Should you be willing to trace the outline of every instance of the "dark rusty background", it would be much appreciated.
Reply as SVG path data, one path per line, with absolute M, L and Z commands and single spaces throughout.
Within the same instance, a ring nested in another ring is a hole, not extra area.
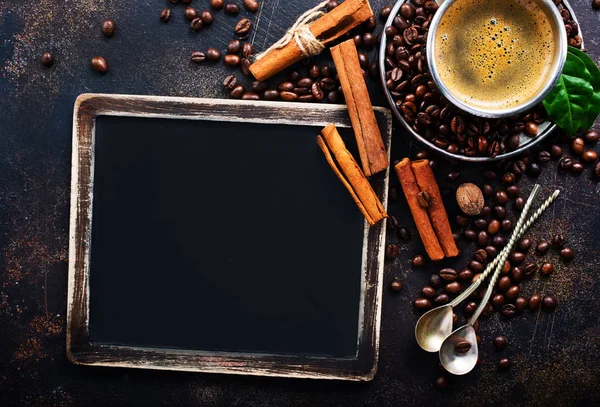
M 565 232 L 577 256 L 569 266 L 559 262 L 555 253 L 549 254 L 559 270 L 547 280 L 537 279 L 520 284 L 525 295 L 549 293 L 556 296 L 560 306 L 554 313 L 528 312 L 507 322 L 496 315 L 482 321 L 482 363 L 471 375 L 453 380 L 453 389 L 444 393 L 434 389 L 433 382 L 440 373 L 436 355 L 423 353 L 414 342 L 413 328 L 418 316 L 411 303 L 436 267 L 412 271 L 408 259 L 423 250 L 417 239 L 400 247 L 400 257 L 386 266 L 379 371 L 373 383 L 353 383 L 278 379 L 135 370 L 81 367 L 70 364 L 65 357 L 65 330 L 72 109 L 77 94 L 97 92 L 226 98 L 220 82 L 228 70 L 223 64 L 192 66 L 188 59 L 192 51 L 213 46 L 224 49 L 239 18 L 218 12 L 213 26 L 197 34 L 189 32 L 181 5 L 174 10 L 172 21 L 166 25 L 157 20 L 161 9 L 169 4 L 166 0 L 123 1 L 113 0 L 0 0 L 0 265 L 0 405 L 183 405 L 241 405 L 245 406 L 350 405 L 482 404 L 593 405 L 600 403 L 600 370 L 599 366 L 600 330 L 597 307 L 600 291 L 597 282 L 600 186 L 588 169 L 579 177 L 557 172 L 555 162 L 548 163 L 539 179 L 546 197 L 556 186 L 563 194 L 529 235 L 536 240 L 557 231 Z M 241 11 L 257 23 L 251 39 L 259 51 L 278 39 L 302 11 L 314 5 L 316 1 L 263 0 L 260 11 L 254 15 Z M 600 58 L 600 13 L 590 8 L 590 0 L 572 0 L 590 55 L 598 62 Z M 495 367 L 500 356 L 490 345 L 492 337 L 505 333 L 510 345 L 502 354 L 513 358 L 513 368 L 501 374 Z M 420 149 L 398 124 L 394 134 L 393 156 L 397 159 Z M 416 233 L 404 199 L 391 203 L 389 212 Z M 90 70 L 89 59 L 102 54 L 112 68 L 103 76 Z M 117 33 L 113 39 L 102 38 L 99 22 L 110 17 L 117 22 Z M 455 165 L 461 173 L 460 181 L 480 181 L 481 168 Z M 403 293 L 393 296 L 386 289 L 393 276 L 400 276 L 405 284 Z M 446 180 L 441 183 L 451 217 L 458 212 L 450 197 L 453 187 Z M 57 61 L 51 69 L 40 66 L 40 55 L 52 49 Z M 375 104 L 385 106 L 378 81 L 369 79 Z M 371 1 L 376 14 L 388 0 Z M 209 0 L 193 0 L 197 9 L 208 7 Z M 451 164 L 445 162 L 438 171 L 440 181 Z M 531 190 L 532 180 L 520 181 L 525 191 Z M 467 256 L 450 264 L 459 268 L 466 263 Z M 463 243 L 460 247 L 469 253 L 473 248 Z

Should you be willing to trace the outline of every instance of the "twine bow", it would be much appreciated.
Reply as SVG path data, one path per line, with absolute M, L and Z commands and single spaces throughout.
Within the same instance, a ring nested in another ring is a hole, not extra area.
M 325 47 L 322 42 L 316 38 L 309 28 L 310 23 L 316 20 L 325 14 L 322 10 L 326 7 L 328 1 L 324 1 L 315 7 L 307 11 L 299 17 L 292 27 L 288 30 L 284 36 L 265 51 L 259 54 L 255 58 L 255 62 L 271 51 L 283 48 L 293 40 L 295 41 L 303 56 L 308 57 L 318 55 Z

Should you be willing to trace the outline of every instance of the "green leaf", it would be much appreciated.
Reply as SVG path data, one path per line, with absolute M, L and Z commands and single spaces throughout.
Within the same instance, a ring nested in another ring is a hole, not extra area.
M 585 117 L 581 126 L 585 130 L 591 128 L 600 113 L 600 69 L 588 55 L 579 49 L 573 47 L 569 47 L 569 52 L 575 55 L 584 63 L 591 76 L 590 84 L 591 84 L 594 90 L 593 94 L 588 103 L 588 113 Z
M 591 76 L 584 63 L 581 59 L 572 53 L 568 53 L 562 74 L 557 83 L 552 90 L 544 100 L 543 104 L 550 118 L 570 136 L 574 135 L 580 127 L 581 122 L 586 118 L 588 103 L 594 91 L 593 87 L 590 83 Z

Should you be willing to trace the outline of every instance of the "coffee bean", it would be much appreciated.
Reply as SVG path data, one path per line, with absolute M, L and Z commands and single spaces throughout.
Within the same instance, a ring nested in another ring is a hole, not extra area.
M 511 220 L 507 219 L 506 219 L 501 222 L 502 228 L 502 229 L 504 232 L 508 232 L 512 231 L 513 226 L 513 222 Z
M 491 240 L 491 244 L 496 247 L 499 248 L 504 247 L 506 243 L 506 239 L 502 236 L 498 235 L 495 235 Z
M 515 305 L 511 304 L 507 304 L 503 305 L 500 312 L 503 316 L 508 317 L 514 316 L 516 312 L 516 308 Z
M 193 19 L 190 24 L 190 29 L 193 31 L 199 31 L 202 29 L 203 25 L 201 18 L 198 17 L 198 18 Z
M 230 54 L 236 54 L 240 52 L 241 48 L 241 43 L 238 39 L 234 39 L 230 41 L 227 46 L 227 53 Z
M 169 21 L 171 14 L 171 10 L 168 8 L 164 8 L 161 12 L 159 19 L 165 23 L 166 23 Z
M 191 57 L 191 61 L 195 63 L 200 63 L 204 62 L 207 58 L 204 52 L 196 51 L 192 53 Z
M 449 296 L 447 295 L 448 294 L 442 293 L 440 294 L 434 298 L 433 302 L 437 305 L 442 305 L 447 304 L 450 300 Z
M 228 66 L 233 67 L 237 66 L 240 64 L 241 58 L 237 55 L 233 54 L 229 54 L 224 56 L 224 63 Z
M 541 267 L 536 263 L 529 263 L 527 264 L 521 268 L 523 271 L 523 275 L 527 278 L 532 278 L 538 270 Z
M 479 261 L 481 263 L 485 263 L 488 257 L 488 253 L 483 249 L 479 249 L 475 252 L 474 256 L 475 260 Z
M 561 258 L 566 262 L 568 262 L 572 260 L 574 256 L 574 253 L 572 249 L 567 247 L 566 247 L 562 249 L 561 249 L 559 253 Z
M 244 5 L 247 10 L 254 13 L 255 12 L 258 10 L 259 6 L 259 5 L 258 1 L 254 0 L 244 0 Z
M 425 264 L 425 257 L 422 255 L 417 255 L 413 257 L 412 261 L 412 265 L 415 267 L 423 267 Z
M 395 259 L 398 255 L 399 250 L 397 245 L 393 244 L 388 244 L 385 251 L 385 255 L 388 260 L 390 260 Z
M 456 343 L 455 348 L 456 352 L 460 354 L 462 354 L 466 353 L 471 349 L 471 345 L 468 341 L 464 340 Z
M 457 276 L 458 276 L 457 272 L 453 269 L 449 268 L 445 268 L 441 270 L 440 270 L 439 274 L 442 279 L 450 282 L 456 280 Z
M 543 263 L 540 269 L 543 275 L 547 276 L 553 273 L 554 271 L 554 267 L 552 263 L 546 262 L 544 263 Z
M 103 21 L 102 26 L 102 31 L 103 35 L 109 38 L 113 36 L 115 32 L 116 28 L 116 23 L 112 20 L 108 19 Z
M 488 206 L 484 206 L 481 210 L 479 214 L 480 217 L 484 217 L 487 218 L 491 213 L 491 208 Z
M 198 13 L 196 9 L 195 8 L 190 6 L 191 7 L 187 7 L 184 12 L 184 16 L 186 20 L 191 21 L 198 17 Z
M 505 205 L 508 201 L 509 200 L 508 196 L 506 192 L 502 190 L 498 190 L 500 191 L 497 191 L 494 198 L 497 203 L 501 205 Z
M 499 290 L 504 292 L 505 291 L 510 287 L 511 282 L 509 277 L 507 276 L 503 276 L 505 277 L 501 277 L 498 281 L 497 286 Z
M 486 184 L 483 187 L 482 192 L 485 197 L 491 197 L 494 193 L 493 189 L 490 185 Z
M 492 304 L 495 309 L 499 310 L 502 306 L 504 302 L 504 296 L 501 294 L 497 294 L 493 296 L 492 300 Z
M 397 293 L 401 291 L 403 287 L 403 285 L 401 281 L 397 278 L 395 278 L 391 281 L 390 286 L 390 290 L 395 293 Z
M 549 152 L 547 151 L 542 151 L 538 153 L 538 161 L 542 163 L 545 163 L 551 160 L 551 156 Z
M 398 237 L 404 242 L 409 242 L 410 240 L 410 233 L 406 228 L 402 227 L 401 226 L 398 230 Z
M 520 197 L 516 199 L 515 198 L 514 207 L 517 211 L 521 211 L 524 207 L 526 202 L 524 198 Z
M 221 52 L 215 48 L 211 47 L 209 47 L 206 52 L 206 58 L 208 61 L 215 62 L 220 60 L 221 56 Z
M 433 288 L 429 286 L 425 286 L 424 288 L 423 286 L 422 293 L 423 297 L 424 297 L 431 300 L 436 297 L 436 290 Z
M 450 386 L 448 378 L 445 376 L 441 376 L 437 378 L 435 382 L 435 387 L 440 390 L 447 390 Z
M 585 142 L 584 142 L 583 138 L 579 137 L 572 139 L 571 146 L 572 153 L 578 156 L 582 154 L 584 150 L 585 146 Z
M 512 364 L 512 362 L 507 358 L 501 358 L 498 364 L 499 369 L 504 370 L 506 370 L 510 368 Z
M 464 309 L 465 313 L 470 314 L 474 313 L 478 305 L 476 302 L 469 302 L 465 304 L 465 308 Z
M 524 133 L 530 136 L 536 136 L 538 133 L 538 127 L 535 123 L 531 122 L 527 122 L 524 126 Z
M 279 97 L 280 95 L 281 100 L 291 102 L 289 101 L 294 101 L 298 100 L 298 94 L 288 91 L 281 91 Z
M 233 75 L 228 75 L 224 80 L 223 84 L 226 88 L 231 90 L 235 88 L 237 85 L 237 78 Z
M 249 19 L 245 18 L 242 18 L 236 25 L 234 31 L 237 36 L 241 38 L 247 37 L 252 27 L 252 23 Z
M 474 273 L 469 269 L 464 269 L 459 273 L 458 277 L 462 280 L 464 281 L 468 281 L 472 280 Z
M 96 56 L 91 59 L 91 65 L 92 67 L 96 72 L 103 73 L 107 72 L 108 68 L 109 68 L 107 63 L 105 59 L 104 58 L 100 56 Z
M 540 307 L 542 300 L 542 299 L 539 295 L 535 294 L 530 297 L 528 301 L 528 305 L 530 310 L 538 310 Z
M 473 226 L 477 229 L 485 229 L 488 225 L 488 221 L 487 223 L 486 219 L 479 218 L 474 221 Z
M 509 185 L 514 183 L 515 181 L 515 176 L 514 174 L 510 172 L 506 172 L 503 176 L 502 178 L 502 182 L 506 185 Z
M 214 16 L 212 12 L 208 10 L 203 10 L 200 15 L 200 16 L 202 23 L 206 26 L 208 26 L 212 24 L 214 20 Z
M 536 251 L 541 254 L 542 254 L 546 253 L 549 249 L 550 248 L 550 244 L 546 241 L 541 241 L 537 244 L 536 248 Z
M 364 34 L 362 38 L 362 42 L 365 48 L 368 49 L 372 49 L 375 44 L 375 36 L 371 33 L 368 32 Z
M 563 234 L 559 233 L 553 236 L 551 240 L 552 247 L 556 250 L 557 250 L 563 247 L 566 243 L 566 238 Z
M 502 206 L 495 206 L 494 209 L 494 213 L 497 218 L 503 220 L 506 218 L 507 214 L 507 209 Z
M 463 231 L 463 235 L 467 240 L 472 241 L 476 240 L 477 238 L 477 232 L 471 229 L 466 229 Z
M 407 20 L 411 20 L 415 18 L 415 8 L 409 3 L 404 3 L 400 8 L 399 12 L 402 17 Z
M 520 292 L 520 288 L 519 287 L 515 285 L 510 287 L 506 290 L 505 297 L 511 300 L 513 300 L 517 298 Z
M 294 90 L 295 86 L 293 82 L 287 81 L 279 84 L 278 89 L 280 91 L 286 91 L 290 92 Z
M 238 85 L 230 92 L 230 96 L 235 99 L 239 99 L 242 98 L 243 94 L 245 93 L 245 89 L 243 86 L 239 85 Z
M 253 91 L 258 93 L 262 93 L 266 91 L 268 87 L 268 84 L 265 82 L 257 81 L 253 81 L 251 85 L 252 92 Z
M 596 177 L 599 178 L 600 178 L 600 162 L 599 162 L 594 166 L 594 170 L 593 171 Z
M 518 283 L 522 280 L 524 276 L 524 272 L 522 268 L 520 267 L 513 267 L 511 271 L 511 278 L 513 282 Z
M 509 255 L 509 260 L 513 265 L 517 265 L 523 262 L 525 258 L 525 254 L 524 254 L 520 252 L 511 252 Z
M 480 231 L 477 235 L 477 241 L 480 246 L 487 246 L 489 242 L 489 236 L 486 231 Z
M 532 176 L 533 177 L 538 177 L 541 172 L 541 168 L 538 163 L 533 162 L 528 164 L 527 171 L 528 175 Z
M 517 248 L 520 252 L 527 253 L 527 252 L 530 248 L 533 242 L 532 241 L 532 240 L 526 237 L 522 238 L 517 242 Z
M 584 168 L 583 164 L 576 162 L 574 162 L 571 168 L 571 172 L 576 175 L 577 175 L 581 174 L 584 170 Z
M 490 235 L 494 235 L 495 234 L 500 230 L 501 224 L 498 220 L 494 219 L 493 219 L 489 222 L 488 227 L 488 229 L 487 230 Z
M 417 309 L 426 309 L 431 308 L 431 301 L 425 298 L 419 298 L 414 301 L 414 304 Z
M 553 159 L 554 158 L 559 158 L 562 156 L 563 152 L 563 150 L 561 146 L 557 145 L 552 145 L 551 148 L 550 153 Z
M 219 10 L 223 9 L 224 5 L 224 0 L 211 0 L 210 3 L 213 9 L 214 8 L 215 10 Z
M 511 168 L 513 173 L 518 174 L 516 175 L 524 174 L 527 168 L 525 163 L 521 160 L 518 160 L 513 163 L 512 168 Z
M 543 298 L 542 303 L 545 309 L 550 310 L 552 310 L 556 308 L 557 304 L 557 302 L 555 298 L 548 296 L 547 296 Z
M 501 351 L 505 349 L 507 345 L 507 340 L 505 336 L 498 336 L 493 339 L 493 346 L 499 351 Z
M 54 63 L 54 59 L 53 55 L 49 52 L 44 52 L 41 58 L 41 62 L 44 66 L 49 67 L 53 65 Z
M 462 286 L 460 282 L 456 281 L 453 281 L 445 286 L 444 289 L 444 290 L 450 294 L 457 294 L 462 290 Z
M 254 48 L 252 44 L 250 43 L 244 43 L 243 47 L 242 48 L 242 55 L 244 58 L 248 58 L 254 54 Z
M 456 218 L 456 224 L 460 227 L 466 227 L 468 223 L 468 219 L 465 217 L 461 215 L 457 215 Z
M 382 21 L 386 21 L 391 13 L 391 11 L 393 7 L 391 4 L 387 4 L 389 5 L 384 6 L 381 11 L 380 14 L 380 18 Z
M 559 168 L 562 170 L 570 170 L 573 164 L 573 163 L 572 159 L 566 156 L 562 156 L 559 161 Z
M 266 91 L 265 90 L 264 97 L 267 100 L 275 100 L 279 99 L 279 93 L 277 90 L 271 89 Z
M 522 297 L 517 297 L 515 300 L 515 305 L 517 309 L 518 312 L 522 312 L 526 310 L 528 305 L 528 302 L 526 298 Z
M 472 260 L 469 264 L 469 268 L 475 273 L 479 273 L 483 271 L 484 269 L 484 268 L 483 264 L 475 260 Z
M 585 162 L 586 163 L 590 163 L 594 161 L 598 158 L 598 154 L 595 151 L 591 150 L 584 150 L 581 156 L 581 160 Z
M 230 2 L 225 5 L 225 13 L 229 14 L 230 15 L 236 15 L 239 13 L 240 9 L 238 5 L 234 3 Z
M 488 246 L 484 248 L 486 249 L 485 250 L 488 255 L 488 256 L 490 259 L 496 257 L 498 253 L 498 249 L 496 247 L 492 246 Z
M 503 265 L 502 270 L 501 268 L 501 273 L 506 275 L 507 274 L 510 272 L 512 265 L 511 267 L 511 263 L 507 260 L 506 260 Z
M 246 92 L 242 97 L 243 100 L 260 100 L 260 96 L 258 93 L 254 92 Z
M 596 130 L 590 130 L 583 135 L 584 141 L 593 144 L 597 143 L 600 139 L 600 133 Z

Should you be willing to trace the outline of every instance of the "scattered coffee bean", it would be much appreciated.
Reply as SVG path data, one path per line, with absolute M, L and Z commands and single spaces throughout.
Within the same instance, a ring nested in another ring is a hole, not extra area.
M 538 153 L 538 161 L 542 163 L 545 163 L 550 161 L 551 160 L 551 156 L 550 152 L 544 150 Z
M 464 307 L 465 313 L 466 313 L 470 315 L 471 314 L 475 311 L 478 305 L 476 302 L 472 302 L 472 301 L 465 304 L 465 309 Z
M 504 247 L 506 243 L 506 239 L 502 236 L 498 235 L 495 235 L 491 240 L 491 244 L 497 248 L 499 248 Z
M 197 17 L 198 18 L 193 19 L 190 24 L 190 27 L 192 31 L 199 31 L 202 29 L 203 25 L 201 18 Z
M 472 260 L 469 264 L 469 266 L 472 271 L 476 273 L 482 272 L 484 269 L 484 268 L 483 264 L 475 260 Z
M 506 260 L 503 265 L 502 270 L 501 268 L 501 273 L 506 275 L 507 274 L 509 273 L 511 269 L 511 265 L 510 261 Z
M 527 172 L 530 176 L 535 177 L 539 176 L 541 172 L 541 168 L 538 163 L 532 162 L 530 162 L 527 168 Z
M 506 191 L 509 196 L 512 197 L 518 197 L 520 193 L 520 189 L 519 187 L 515 185 L 510 185 L 512 186 L 507 187 Z
M 244 43 L 243 47 L 242 48 L 242 55 L 244 58 L 248 58 L 254 54 L 254 48 L 252 44 L 250 43 Z
M 499 205 L 494 207 L 494 212 L 497 218 L 503 220 L 505 219 L 507 215 L 507 211 L 505 207 Z
M 430 278 L 429 285 L 435 288 L 441 287 L 442 281 L 441 277 L 437 274 L 432 274 Z
M 201 63 L 205 61 L 207 58 L 204 52 L 196 51 L 192 53 L 191 58 L 191 62 L 197 63 Z
M 505 205 L 508 201 L 509 200 L 508 196 L 506 192 L 502 190 L 500 190 L 496 192 L 495 197 L 495 201 L 500 205 Z
M 473 226 L 477 229 L 486 229 L 488 225 L 488 223 L 486 219 L 478 218 L 473 222 Z
M 401 281 L 399 279 L 395 278 L 391 281 L 390 288 L 391 291 L 396 293 L 401 291 L 403 287 L 403 285 Z
M 583 138 L 579 137 L 573 139 L 571 143 L 571 147 L 573 154 L 574 154 L 578 156 L 582 154 L 584 150 L 585 146 L 585 142 L 584 142 Z
M 240 52 L 241 48 L 241 43 L 238 39 L 234 39 L 230 41 L 227 46 L 227 53 L 230 54 L 236 54 Z
M 517 211 L 521 211 L 524 208 L 526 201 L 524 198 L 520 197 L 516 199 L 514 203 L 514 207 Z
M 446 390 L 450 387 L 448 378 L 445 376 L 441 376 L 437 378 L 435 382 L 435 387 L 440 390 Z
M 113 36 L 115 32 L 116 28 L 116 23 L 112 20 L 108 19 L 103 21 L 102 26 L 102 31 L 103 35 L 109 38 Z
M 492 300 L 492 304 L 495 309 L 498 310 L 501 308 L 504 302 L 504 296 L 501 294 L 497 294 L 493 296 Z
M 555 234 L 552 238 L 551 242 L 554 249 L 557 250 L 565 246 L 566 241 L 566 237 L 562 234 L 558 233 L 560 234 Z
M 498 289 L 503 292 L 507 290 L 510 286 L 511 285 L 511 281 L 509 277 L 508 276 L 504 276 L 499 279 L 497 285 Z
M 600 133 L 596 130 L 590 130 L 583 135 L 584 141 L 593 144 L 597 143 L 600 139 Z
M 517 298 L 520 292 L 520 288 L 519 287 L 515 285 L 510 287 L 506 290 L 505 297 L 509 299 L 509 300 L 513 300 Z
M 458 276 L 461 280 L 468 281 L 472 280 L 474 274 L 473 273 L 470 269 L 463 269 L 459 274 Z
M 534 310 L 538 310 L 540 307 L 542 300 L 541 296 L 534 294 L 529 298 L 528 303 L 529 309 L 533 311 Z
M 547 296 L 543 298 L 542 303 L 545 309 L 550 310 L 552 310 L 556 308 L 557 304 L 557 302 L 555 298 L 548 296 Z
M 219 10 L 223 9 L 224 5 L 224 0 L 211 0 L 210 3 L 213 9 L 214 8 L 215 10 Z
M 192 21 L 196 18 L 198 18 L 198 14 L 197 10 L 193 7 L 190 6 L 185 9 L 184 14 L 185 19 L 189 20 L 187 21 Z
M 200 15 L 202 22 L 205 26 L 211 25 L 212 24 L 214 20 L 214 16 L 212 12 L 208 10 L 203 10 Z
M 231 90 L 235 88 L 237 85 L 237 78 L 233 75 L 228 75 L 224 80 L 223 84 L 226 88 Z
M 487 232 L 485 231 L 480 231 L 477 235 L 477 241 L 480 246 L 487 246 L 490 242 L 489 236 Z M 495 235 L 494 239 L 496 237 Z
M 407 20 L 411 20 L 415 18 L 415 8 L 409 3 L 404 3 L 400 8 L 399 12 L 402 17 Z
M 476 240 L 477 238 L 477 232 L 471 229 L 466 229 L 463 231 L 463 235 L 467 240 L 472 241 Z
M 242 18 L 236 25 L 234 31 L 237 36 L 241 38 L 247 37 L 252 27 L 252 23 L 249 19 L 245 18 Z
M 574 253 L 572 249 L 567 247 L 562 248 L 559 253 L 561 258 L 566 262 L 568 262 L 572 260 L 574 256 Z
M 600 162 L 596 163 L 596 164 L 594 168 L 594 173 L 597 178 L 600 178 Z
M 595 151 L 591 150 L 586 150 L 582 153 L 581 158 L 581 160 L 586 163 L 590 163 L 596 161 L 597 157 L 598 159 L 598 155 Z
M 243 86 L 239 85 L 238 85 L 230 92 L 230 96 L 235 99 L 241 99 L 245 92 L 245 88 Z
M 280 98 L 284 101 L 289 101 L 287 102 L 299 100 L 298 99 L 298 95 L 296 93 L 287 91 L 281 91 L 280 94 Z
M 456 271 L 454 269 L 450 268 L 443 268 L 445 269 L 440 270 L 439 274 L 442 279 L 450 282 L 456 280 L 456 279 L 458 275 Z
M 233 54 L 232 54 L 225 55 L 224 60 L 224 61 L 227 66 L 234 67 L 239 65 L 241 60 L 241 58 L 237 55 Z
M 498 336 L 493 339 L 493 346 L 499 351 L 501 351 L 505 349 L 507 344 L 507 340 L 505 336 Z
M 479 249 L 475 252 L 474 257 L 477 261 L 481 263 L 485 263 L 488 257 L 488 253 L 483 249 Z
M 41 62 L 44 66 L 49 67 L 53 65 L 54 63 L 54 59 L 53 55 L 49 52 L 44 52 L 41 58 Z
M 513 222 L 509 219 L 506 219 L 502 221 L 502 229 L 504 232 L 508 232 L 512 231 L 513 226 Z
M 561 146 L 557 145 L 552 145 L 551 148 L 550 153 L 553 159 L 554 158 L 560 158 L 563 154 L 563 150 Z
M 409 242 L 411 237 L 410 233 L 407 228 L 401 227 L 398 230 L 398 237 L 404 242 Z
M 390 14 L 393 7 L 390 3 L 382 8 L 380 15 L 380 19 L 385 22 L 388 18 Z
M 431 308 L 431 301 L 425 298 L 419 298 L 414 301 L 414 304 L 417 309 L 426 309 Z
M 230 15 L 236 15 L 239 13 L 240 9 L 238 5 L 230 2 L 225 5 L 225 13 L 229 14 Z
M 462 286 L 460 282 L 456 281 L 453 281 L 445 286 L 444 289 L 444 290 L 450 294 L 457 294 L 462 290 Z
M 600 0 L 592 0 L 592 8 L 595 9 L 600 9 Z
M 252 92 L 246 92 L 242 97 L 243 100 L 260 100 L 260 96 L 258 93 Z
M 522 280 L 524 276 L 524 272 L 522 268 L 518 267 L 514 267 L 511 271 L 511 278 L 513 282 L 518 283 Z
M 455 219 L 456 220 L 456 224 L 460 227 L 466 227 L 468 224 L 468 219 L 465 217 L 461 215 L 457 215 Z
M 512 364 L 512 362 L 507 358 L 501 358 L 498 364 L 499 369 L 504 370 L 506 370 L 510 368 Z
M 491 185 L 485 184 L 483 187 L 483 195 L 486 197 L 491 197 L 494 193 L 493 187 Z
M 211 47 L 210 46 L 207 50 L 206 55 L 207 60 L 213 62 L 219 61 L 221 57 L 221 52 L 215 48 Z
M 549 249 L 550 248 L 550 244 L 546 241 L 541 241 L 537 244 L 536 249 L 536 251 L 541 254 L 545 254 Z
M 417 255 L 413 257 L 412 261 L 412 265 L 415 267 L 423 267 L 425 264 L 425 257 L 422 255 Z
M 571 168 L 571 172 L 576 175 L 581 174 L 584 170 L 584 165 L 578 162 L 574 162 Z
M 244 0 L 244 5 L 247 10 L 254 13 L 255 12 L 258 10 L 259 6 L 259 2 L 256 0 Z
M 91 59 L 91 65 L 92 67 L 96 72 L 103 73 L 107 72 L 108 68 L 108 64 L 104 58 L 100 56 L 96 56 Z
M 566 171 L 571 169 L 573 163 L 572 159 L 566 156 L 564 156 L 560 158 L 559 163 L 559 168 Z
M 170 19 L 171 14 L 171 10 L 168 8 L 164 8 L 161 12 L 159 19 L 165 23 L 167 23 Z
M 554 267 L 552 263 L 546 262 L 544 263 L 543 263 L 540 269 L 540 270 L 543 275 L 547 276 L 553 273 L 554 271 Z
M 328 12 L 329 11 L 330 11 L 337 7 L 339 5 L 338 1 L 334 0 L 329 0 L 326 7 Z
M 447 304 L 450 300 L 449 296 L 447 294 L 443 293 L 440 294 L 434 298 L 433 302 L 438 305 L 442 305 Z
M 515 305 L 511 304 L 507 304 L 503 305 L 500 312 L 503 316 L 508 317 L 514 316 L 516 312 L 516 308 Z
M 523 272 L 524 277 L 528 278 L 529 279 L 533 277 L 536 273 L 539 268 L 538 264 L 534 262 L 535 263 L 529 263 L 522 267 L 521 269 Z
M 520 252 L 527 253 L 527 252 L 530 248 L 533 242 L 529 238 L 525 237 L 523 238 L 521 238 L 517 243 L 517 248 Z
M 524 130 L 525 134 L 529 135 L 530 136 L 534 136 L 538 134 L 538 127 L 535 123 L 531 122 L 527 122 L 526 124 L 525 122 Z
M 456 343 L 455 348 L 456 352 L 460 354 L 462 354 L 466 353 L 471 349 L 471 345 L 468 341 L 464 340 Z
M 432 299 L 436 297 L 436 290 L 433 288 L 429 286 L 426 286 L 422 288 L 422 293 L 423 297 L 431 300 Z
M 509 260 L 513 265 L 517 265 L 523 262 L 525 258 L 525 254 L 524 254 L 520 252 L 511 252 L 509 255 Z
M 390 260 L 395 259 L 398 255 L 399 250 L 397 245 L 395 244 L 388 244 L 386 248 L 385 253 L 386 258 Z
M 528 302 L 524 297 L 517 297 L 515 300 L 515 305 L 517 309 L 518 312 L 523 312 L 527 308 Z

